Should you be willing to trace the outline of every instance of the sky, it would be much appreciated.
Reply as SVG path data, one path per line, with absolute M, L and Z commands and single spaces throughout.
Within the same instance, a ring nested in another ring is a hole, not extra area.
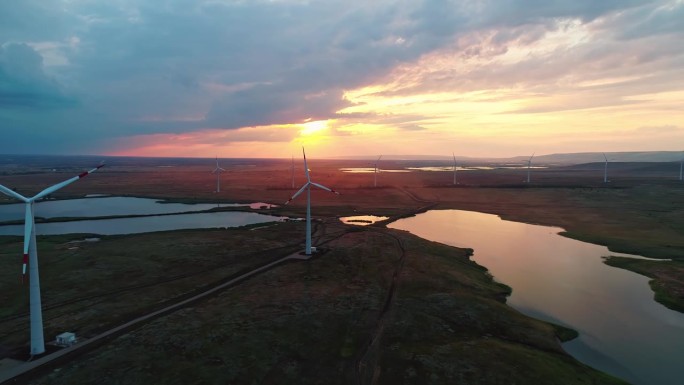
M 684 0 L 198 0 L 176 1 L 154 0 L 1 0 L 0 9 L 0 154 L 82 154 L 201 157 L 289 157 L 305 145 L 312 158 L 381 154 L 501 157 L 540 153 L 684 150 Z

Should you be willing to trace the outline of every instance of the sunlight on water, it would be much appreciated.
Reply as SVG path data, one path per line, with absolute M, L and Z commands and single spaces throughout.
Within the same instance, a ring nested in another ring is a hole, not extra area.
M 366 168 L 340 168 L 339 170 L 346 173 L 374 173 L 375 171 L 373 167 L 368 167 Z M 378 173 L 399 173 L 410 172 L 409 170 L 397 169 L 378 169 Z
M 362 215 L 359 216 L 355 216 L 343 217 L 339 218 L 343 223 L 353 225 L 358 225 L 363 226 L 372 224 L 376 222 L 386 220 L 390 218 L 384 216 Z

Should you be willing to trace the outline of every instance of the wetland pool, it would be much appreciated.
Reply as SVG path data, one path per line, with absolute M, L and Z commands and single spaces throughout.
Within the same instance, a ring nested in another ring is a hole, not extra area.
M 376 222 L 386 220 L 390 218 L 385 216 L 365 215 L 360 215 L 356 216 L 341 217 L 339 218 L 341 222 L 349 225 L 366 226 L 372 224 Z
M 127 218 L 70 221 L 64 222 L 36 223 L 36 229 L 37 235 L 54 235 L 76 233 L 88 233 L 106 235 L 113 235 L 200 228 L 219 228 L 236 227 L 253 224 L 284 221 L 286 217 L 281 217 L 250 212 L 231 211 L 223 212 L 197 213 Z M 0 235 L 23 235 L 24 225 L 10 225 L 0 226 Z
M 561 236 L 561 228 L 533 225 L 503 220 L 496 215 L 456 210 L 432 210 L 391 223 L 388 227 L 408 231 L 425 239 L 453 246 L 475 249 L 472 260 L 487 268 L 497 281 L 510 286 L 513 291 L 506 303 L 526 315 L 573 328 L 580 333 L 579 337 L 563 344 L 565 350 L 581 362 L 635 384 L 681 384 L 682 374 L 680 355 L 684 350 L 684 314 L 669 309 L 654 301 L 648 278 L 629 271 L 604 265 L 602 256 L 631 256 L 609 251 L 606 247 L 583 242 Z
M 263 206 L 274 206 L 267 203 L 199 203 L 195 204 L 175 203 L 170 203 L 157 199 L 130 197 L 104 197 L 98 196 L 78 199 L 38 201 L 34 206 L 34 213 L 36 217 L 50 218 L 63 217 L 91 217 L 137 215 L 151 215 L 203 211 L 218 207 L 249 207 L 253 209 L 257 209 Z M 24 220 L 25 203 L 0 204 L 0 221 Z

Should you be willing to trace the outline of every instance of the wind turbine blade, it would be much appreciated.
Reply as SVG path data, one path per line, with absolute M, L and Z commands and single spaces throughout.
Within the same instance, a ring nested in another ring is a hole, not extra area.
M 31 210 L 31 204 L 26 202 L 25 213 L 24 240 L 23 249 L 22 272 L 22 284 L 25 280 L 27 267 L 29 256 L 29 249 L 33 224 L 33 218 Z
M 103 167 L 104 167 L 104 164 L 100 164 L 95 168 L 84 172 L 72 178 L 60 183 L 50 187 L 42 191 L 35 196 L 29 199 L 29 201 L 36 201 L 41 198 L 54 192 L 74 182 L 94 172 Z
M 606 162 L 608 162 L 608 160 L 605 154 L 606 153 L 602 153 Z
M 339 195 L 339 192 L 336 191 L 332 189 L 322 185 L 314 182 L 310 182 L 311 184 L 312 185 L 324 190 L 335 193 L 335 194 Z
M 455 153 L 452 153 L 454 164 L 455 166 L 456 162 Z
M 221 171 L 226 171 L 226 170 L 220 167 L 218 169 Z
M 309 186 L 310 182 L 308 182 L 301 187 L 289 200 L 285 202 L 285 206 L 286 205 L 288 204 L 298 196 Z
M 307 182 L 310 182 L 310 178 L 308 166 L 306 157 L 304 147 L 302 147 L 303 153 L 304 165 L 305 173 L 307 180 Z
M 379 162 L 382 157 L 382 155 L 380 155 L 377 160 L 376 163 Z
M 533 158 L 534 157 L 536 152 L 533 152 L 532 156 L 529 158 L 528 162 L 530 162 Z
M 28 202 L 28 198 L 27 198 L 16 192 L 2 185 L 0 185 L 0 192 L 4 193 L 4 194 L 22 201 L 27 202 Z

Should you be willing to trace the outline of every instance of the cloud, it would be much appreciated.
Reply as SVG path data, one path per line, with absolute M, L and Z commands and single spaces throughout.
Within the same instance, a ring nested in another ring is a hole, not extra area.
M 677 134 L 678 133 L 684 133 L 684 127 L 672 125 L 667 125 L 663 126 L 644 126 L 636 128 L 634 131 L 639 134 L 652 134 L 656 135 L 660 134 L 664 134 L 668 135 L 673 133 Z
M 74 100 L 64 95 L 59 84 L 44 73 L 42 56 L 29 46 L 21 43 L 9 43 L 0 46 L 0 109 L 26 108 L 31 110 L 70 106 L 74 104 Z
M 366 123 L 410 132 L 427 132 L 439 117 L 396 106 L 394 112 L 365 110 L 346 111 L 360 101 L 344 97 L 349 91 L 382 84 L 373 97 L 392 97 L 440 92 L 464 93 L 482 92 L 499 99 L 491 90 L 514 90 L 509 96 L 552 95 L 573 88 L 569 99 L 576 105 L 594 91 L 606 97 L 596 104 L 619 106 L 630 102 L 623 97 L 647 92 L 649 83 L 638 80 L 589 88 L 576 86 L 582 82 L 649 73 L 651 86 L 666 89 L 681 81 L 666 82 L 666 77 L 681 79 L 681 2 L 658 0 L 484 0 L 480 1 L 426 0 L 235 1 L 229 0 L 172 1 L 122 0 L 103 2 L 25 0 L 0 2 L 0 121 L 22 124 L 26 129 L 16 132 L 18 141 L 33 138 L 33 151 L 76 152 L 85 147 L 103 151 L 109 143 L 138 135 L 176 135 L 215 129 L 234 130 L 255 126 L 277 126 L 313 120 L 338 119 L 354 123 Z M 557 109 L 556 105 L 520 106 L 522 110 Z M 429 100 L 434 104 L 460 102 L 452 96 L 452 100 Z M 1 143 L 0 153 L 17 150 Z M 54 121 L 60 122 L 59 133 L 52 133 Z M 55 144 L 56 136 L 70 139 Z

